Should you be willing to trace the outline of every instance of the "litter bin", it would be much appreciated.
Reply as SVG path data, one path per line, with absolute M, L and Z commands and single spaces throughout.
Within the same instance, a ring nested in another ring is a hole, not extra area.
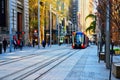
M 0 42 L 0 54 L 2 54 L 2 42 Z

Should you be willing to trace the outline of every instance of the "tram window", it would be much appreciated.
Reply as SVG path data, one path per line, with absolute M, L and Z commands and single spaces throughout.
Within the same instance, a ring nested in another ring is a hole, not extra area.
M 81 43 L 83 43 L 84 39 L 84 35 L 81 35 Z
M 79 35 L 76 35 L 76 42 L 79 42 Z

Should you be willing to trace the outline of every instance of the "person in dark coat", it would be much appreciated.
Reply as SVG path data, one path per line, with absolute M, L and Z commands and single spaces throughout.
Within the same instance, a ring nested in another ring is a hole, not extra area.
M 48 48 L 50 44 L 50 41 L 48 41 L 47 45 L 48 43 Z
M 21 51 L 23 47 L 23 41 L 24 40 L 20 39 L 20 44 L 19 45 Z
M 5 53 L 6 51 L 6 49 L 8 44 L 6 38 L 4 38 L 3 43 L 3 47 Z
M 46 43 L 43 39 L 42 44 L 42 46 L 45 48 Z
M 14 50 L 17 49 L 17 40 L 15 39 L 13 39 Z
M 33 47 L 35 47 L 35 39 L 32 40 Z

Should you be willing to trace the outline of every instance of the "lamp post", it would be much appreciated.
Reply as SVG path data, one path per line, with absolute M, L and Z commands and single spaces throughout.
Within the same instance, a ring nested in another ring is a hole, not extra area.
M 12 14 L 11 9 L 12 11 L 11 7 L 12 9 L 11 2 L 13 1 L 9 0 L 9 33 L 10 39 L 9 37 L 10 43 L 10 50 L 9 50 L 11 53 L 12 49 Z
M 52 7 L 50 3 L 50 46 L 51 48 L 52 40 L 52 18 L 51 9 Z
M 59 22 L 59 17 L 57 13 L 57 22 L 58 34 L 58 46 L 60 43 L 59 44 L 60 40 L 59 42 L 60 37 L 60 33 Z
M 38 0 L 38 48 L 40 48 L 40 0 Z
M 108 2 L 107 8 L 106 9 L 107 13 L 106 18 L 106 52 L 105 56 L 106 62 L 106 68 L 110 69 L 108 68 L 110 68 L 110 2 L 111 1 L 107 0 Z

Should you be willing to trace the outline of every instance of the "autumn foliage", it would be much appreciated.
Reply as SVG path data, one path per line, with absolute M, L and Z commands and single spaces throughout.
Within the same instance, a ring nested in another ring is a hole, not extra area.
M 108 0 L 98 0 L 98 4 L 97 8 L 98 12 L 99 22 L 101 24 L 100 27 L 102 32 L 102 36 L 103 34 L 105 38 L 105 31 L 106 27 L 105 29 L 106 25 L 106 18 L 107 12 L 106 14 L 107 5 L 110 4 L 110 27 L 111 31 L 110 29 L 111 36 L 111 40 L 113 40 L 116 45 L 120 45 L 120 0 L 109 0 L 109 3 Z

